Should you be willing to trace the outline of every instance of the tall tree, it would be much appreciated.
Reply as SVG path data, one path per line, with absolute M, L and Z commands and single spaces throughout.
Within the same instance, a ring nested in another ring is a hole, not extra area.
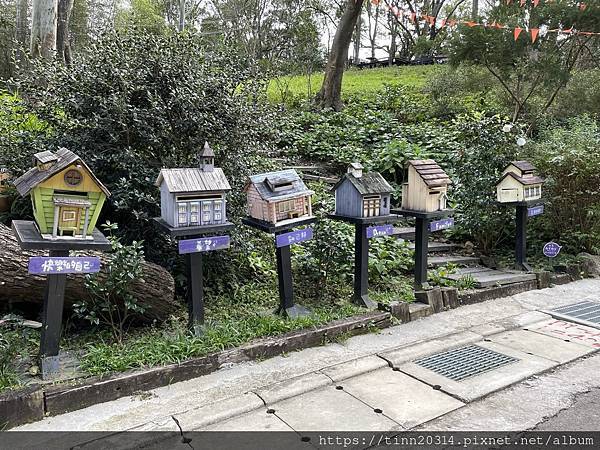
M 346 5 L 338 26 L 336 32 L 329 55 L 323 82 L 320 92 L 316 96 L 316 104 L 325 108 L 332 108 L 336 110 L 341 110 L 343 106 L 341 99 L 341 89 L 344 70 L 348 55 L 349 46 L 351 41 L 354 28 L 362 10 L 363 0 L 346 0 Z
M 57 58 L 69 66 L 71 62 L 71 57 L 70 38 L 69 31 L 70 19 L 73 8 L 74 0 L 58 0 L 58 12 L 57 29 L 56 40 Z
M 58 0 L 33 0 L 31 40 L 31 55 L 35 58 L 41 57 L 45 59 L 50 59 L 54 58 L 56 51 L 57 25 L 58 13 Z
M 18 46 L 16 55 L 17 61 L 21 61 L 24 55 L 22 54 L 23 50 L 27 48 L 27 43 L 29 32 L 28 9 L 28 0 L 18 0 L 16 11 L 15 34 L 15 40 Z

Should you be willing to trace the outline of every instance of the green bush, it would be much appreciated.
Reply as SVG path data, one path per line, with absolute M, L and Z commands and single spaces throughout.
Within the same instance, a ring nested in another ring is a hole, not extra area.
M 514 127 L 512 132 L 506 133 L 502 128 L 508 121 L 500 116 L 487 116 L 477 113 L 459 117 L 454 124 L 460 132 L 460 140 L 465 147 L 458 153 L 453 165 L 456 183 L 453 189 L 452 198 L 457 203 L 456 228 L 454 232 L 464 238 L 472 238 L 484 253 L 489 254 L 501 243 L 512 235 L 512 218 L 515 214 L 508 209 L 497 204 L 495 186 L 500 177 L 502 171 L 517 155 L 516 137 L 520 128 Z
M 549 125 L 541 132 L 537 142 L 531 149 L 531 156 L 538 169 L 547 179 L 543 189 L 546 206 L 544 215 L 539 218 L 542 230 L 547 239 L 555 239 L 565 246 L 565 251 L 576 253 L 583 251 L 600 253 L 600 125 L 588 116 L 569 119 L 564 127 Z

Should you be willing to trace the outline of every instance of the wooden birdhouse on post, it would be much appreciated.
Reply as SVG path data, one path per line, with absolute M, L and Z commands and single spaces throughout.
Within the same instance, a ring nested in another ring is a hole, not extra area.
M 198 154 L 198 167 L 186 168 L 162 169 L 156 181 L 161 193 L 161 219 L 171 228 L 213 226 L 227 224 L 226 207 L 226 195 L 231 189 L 222 169 L 214 167 L 214 152 L 206 142 L 204 147 Z
M 505 169 L 501 178 L 496 185 L 498 202 L 503 203 L 508 203 L 525 202 L 539 200 L 542 195 L 542 185 L 545 180 L 535 174 L 535 167 L 530 163 L 526 161 L 513 161 Z
M 448 209 L 447 201 L 448 199 L 447 194 L 448 186 L 452 183 L 449 177 L 439 165 L 433 160 L 411 160 L 407 162 L 408 172 L 407 182 L 403 184 L 402 193 L 402 209 L 406 210 L 424 212 L 430 212 L 443 211 Z
M 385 216 L 390 215 L 390 197 L 393 190 L 387 181 L 377 172 L 363 172 L 363 166 L 359 163 L 353 163 L 348 166 L 347 172 L 336 184 L 333 188 L 335 192 L 335 214 L 341 216 L 363 218 Z
M 96 177 L 88 166 L 74 153 L 64 148 L 60 148 L 56 153 L 46 151 L 35 154 L 33 158 L 34 167 L 16 180 L 14 184 L 21 197 L 30 194 L 32 200 L 34 217 L 43 239 L 93 239 L 92 235 L 102 207 L 110 192 Z
M 311 196 L 315 193 L 308 189 L 295 170 L 289 169 L 280 171 L 267 173 L 251 176 L 244 189 L 247 194 L 248 214 L 252 218 L 275 225 L 287 225 L 299 220 L 303 220 L 313 216 L 312 211 Z

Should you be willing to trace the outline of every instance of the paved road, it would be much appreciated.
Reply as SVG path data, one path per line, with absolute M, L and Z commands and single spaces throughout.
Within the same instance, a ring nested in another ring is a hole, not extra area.
M 570 431 L 600 431 L 600 376 L 598 382 L 599 387 L 592 389 L 588 392 L 576 396 L 573 404 L 569 407 L 546 419 L 535 427 L 534 430 L 539 431 L 559 431 L 563 430 Z

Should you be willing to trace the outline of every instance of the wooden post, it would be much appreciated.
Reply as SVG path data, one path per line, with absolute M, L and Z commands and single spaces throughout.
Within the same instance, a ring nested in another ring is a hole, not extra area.
M 197 335 L 201 334 L 201 327 L 204 323 L 204 311 L 203 288 L 203 270 L 202 253 L 197 252 L 195 253 L 190 253 L 186 255 L 187 281 L 187 292 L 188 314 L 189 319 L 187 327 Z
M 291 256 L 290 245 L 276 248 L 276 253 L 278 277 L 280 302 L 279 312 L 283 312 L 294 306 L 293 295 L 293 284 L 291 268 Z
M 54 211 L 54 215 L 53 226 L 52 237 L 55 238 L 57 237 L 59 220 L 59 206 L 55 204 Z
M 89 225 L 89 207 L 86 207 L 85 210 L 84 229 L 83 227 L 82 233 L 82 237 L 85 239 L 87 236 L 87 229 Z
M 44 298 L 42 317 L 42 323 L 40 351 L 40 357 L 43 361 L 47 357 L 55 357 L 59 354 L 62 323 L 62 318 L 64 303 L 64 297 L 67 274 L 53 274 L 47 276 L 47 285 Z M 69 256 L 69 251 L 63 250 L 52 250 L 49 255 L 51 257 L 64 257 Z
M 526 235 L 528 207 L 527 205 L 516 205 L 516 238 L 515 249 L 516 269 L 523 270 L 530 272 L 532 270 L 527 262 L 526 251 Z
M 427 282 L 428 250 L 429 228 L 429 219 L 416 217 L 415 220 L 415 287 L 418 289 L 422 288 Z
M 368 224 L 355 223 L 355 250 L 354 273 L 354 291 L 353 302 L 359 305 L 372 309 L 377 306 L 368 296 L 368 264 L 369 244 L 367 236 L 367 232 Z

